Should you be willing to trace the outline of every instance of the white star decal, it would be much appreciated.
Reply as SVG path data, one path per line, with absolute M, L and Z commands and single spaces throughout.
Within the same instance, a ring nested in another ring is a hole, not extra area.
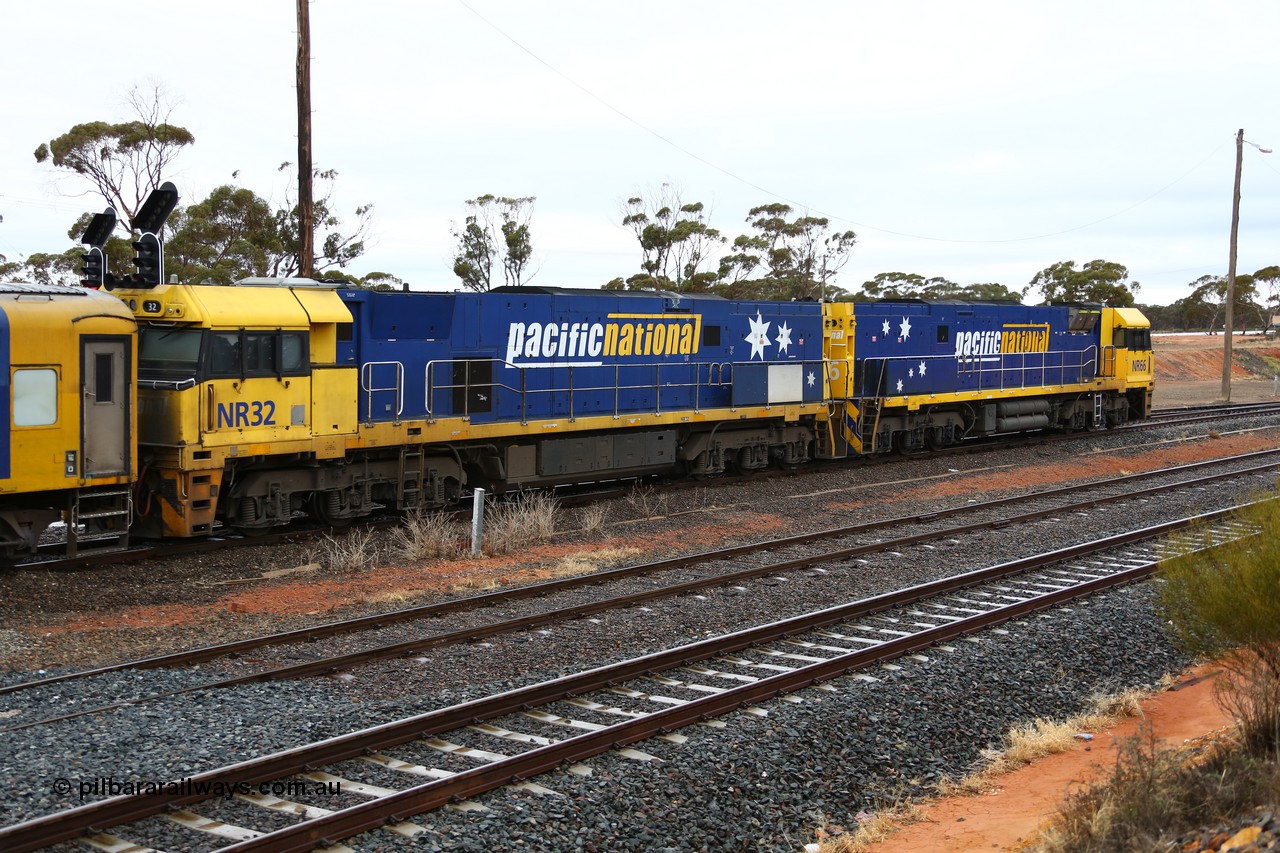
M 902 322 L 899 326 L 900 330 L 900 336 L 903 338 L 909 338 L 911 329 L 910 318 L 904 317 Z
M 752 350 L 750 358 L 754 358 L 757 354 L 764 361 L 764 350 L 768 343 L 768 328 L 771 323 L 763 321 L 759 311 L 755 319 L 748 318 L 750 325 L 750 332 L 744 340 L 751 345 Z
M 919 365 L 919 375 L 923 377 L 926 373 L 926 363 L 922 360 Z
M 890 322 L 886 319 L 884 319 L 882 327 L 882 334 L 888 336 L 890 329 Z
M 911 378 L 915 378 L 915 372 L 914 368 L 910 368 L 908 372 L 908 377 Z
M 784 323 L 778 327 L 778 337 L 775 339 L 778 346 L 779 353 L 786 353 L 791 343 L 791 334 L 792 330 Z
M 810 388 L 814 387 L 816 380 L 815 375 L 813 371 L 809 371 L 807 375 L 807 383 Z
M 899 379 L 896 385 L 896 389 L 900 394 L 903 389 L 903 381 Z

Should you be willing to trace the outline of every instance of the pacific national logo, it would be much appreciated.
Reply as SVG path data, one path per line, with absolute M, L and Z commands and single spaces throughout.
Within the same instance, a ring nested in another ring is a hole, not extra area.
M 989 355 L 1021 353 L 1043 353 L 1049 351 L 1050 331 L 1050 324 L 1005 324 L 1000 330 L 961 332 L 957 334 L 955 344 L 955 354 L 956 358 Z
M 608 314 L 604 323 L 510 323 L 505 361 L 510 364 L 523 367 L 539 367 L 598 364 L 601 357 L 655 357 L 697 354 L 701 336 L 701 315 L 639 314 Z

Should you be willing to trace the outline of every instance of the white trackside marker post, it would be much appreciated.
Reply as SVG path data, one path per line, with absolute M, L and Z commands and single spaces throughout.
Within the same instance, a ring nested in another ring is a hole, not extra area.
M 483 488 L 476 488 L 473 493 L 472 536 L 472 543 L 471 552 L 472 556 L 479 556 L 481 552 L 481 546 L 483 531 L 484 493 Z

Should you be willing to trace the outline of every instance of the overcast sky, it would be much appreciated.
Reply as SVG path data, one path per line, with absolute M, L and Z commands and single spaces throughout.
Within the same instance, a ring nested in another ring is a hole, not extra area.
M 734 237 L 751 207 L 779 201 L 858 233 L 858 246 L 838 282 L 852 291 L 879 272 L 895 271 L 1021 288 L 1050 263 L 1101 258 L 1127 265 L 1142 302 L 1165 304 L 1189 293 L 1188 282 L 1227 270 L 1236 129 L 1263 147 L 1280 149 L 1280 4 L 1274 0 L 1051 2 L 713 2 L 650 0 L 642 3 L 485 0 L 315 0 L 311 4 L 313 155 L 317 167 L 339 171 L 334 207 L 352 223 L 357 205 L 375 205 L 369 250 L 348 272 L 392 272 L 418 289 L 453 290 L 450 225 L 465 216 L 465 200 L 483 194 L 538 197 L 533 221 L 535 284 L 590 288 L 640 270 L 636 239 L 620 225 L 622 201 L 668 183 L 711 209 L 711 225 Z M 222 0 L 216 3 L 134 1 L 121 5 L 65 0 L 2 5 L 4 116 L 0 142 L 0 252 L 10 260 L 68 247 L 63 235 L 81 211 L 101 211 L 105 201 L 33 159 L 34 148 L 84 121 L 127 121 L 129 89 L 162 85 L 174 105 L 172 120 L 196 136 L 170 173 L 185 203 L 201 200 L 218 184 L 236 183 L 279 203 L 297 170 L 276 170 L 296 157 L 295 0 Z M 1238 271 L 1280 263 L 1280 156 L 1245 147 Z

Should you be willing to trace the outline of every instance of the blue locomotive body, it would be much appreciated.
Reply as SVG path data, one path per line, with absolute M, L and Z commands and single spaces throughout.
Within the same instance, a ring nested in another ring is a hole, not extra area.
M 353 315 L 352 333 L 338 345 L 338 363 L 359 365 L 361 372 L 359 408 L 363 422 L 462 417 L 475 424 L 587 418 L 817 402 L 824 400 L 822 310 L 817 303 L 734 302 L 719 297 L 582 291 L 521 287 L 478 293 L 407 293 L 342 290 L 339 295 Z
M 859 397 L 946 395 L 968 392 L 997 392 L 1034 387 L 1066 386 L 1092 381 L 1099 375 L 1101 307 L 1027 306 L 1018 304 L 932 303 L 864 303 L 856 306 L 857 332 L 855 348 Z

